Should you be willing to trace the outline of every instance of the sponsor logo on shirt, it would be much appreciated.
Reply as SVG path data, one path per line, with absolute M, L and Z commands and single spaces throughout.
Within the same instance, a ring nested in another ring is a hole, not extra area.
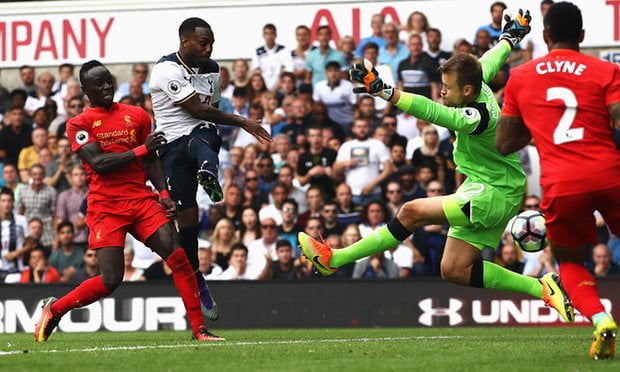
M 95 120 L 92 125 L 92 127 L 93 129 L 102 125 L 102 120 Z

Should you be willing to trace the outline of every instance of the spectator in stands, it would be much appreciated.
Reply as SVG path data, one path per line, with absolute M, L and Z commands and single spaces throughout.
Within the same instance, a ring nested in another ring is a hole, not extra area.
M 378 140 L 386 146 L 390 145 L 389 144 L 389 136 L 387 130 L 383 127 L 379 126 L 374 129 L 372 138 Z
M 405 147 L 402 142 L 398 141 L 391 143 L 390 148 L 390 158 L 393 164 L 395 169 L 395 173 L 389 178 L 396 179 L 395 174 L 399 172 L 401 169 L 409 164 L 406 159 L 406 151 Z
M 236 236 L 236 240 L 242 243 L 247 246 L 253 241 L 261 237 L 261 231 L 257 213 L 256 210 L 250 207 L 244 207 L 242 214 L 242 223 L 240 227 L 235 231 Z
M 68 138 L 62 138 L 58 140 L 57 151 L 57 155 L 46 168 L 46 176 L 44 180 L 45 184 L 56 189 L 59 193 L 67 190 L 71 188 L 71 176 L 69 172 L 75 164 L 79 164 L 71 151 L 70 142 Z
M 50 165 L 53 159 L 52 153 L 50 149 L 51 148 L 45 147 L 41 149 L 40 149 L 38 153 L 39 159 L 39 164 L 41 164 L 44 168 Z M 49 137 L 48 139 L 48 145 L 49 143 Z
M 398 35 L 399 39 L 404 43 L 407 43 L 410 39 L 411 35 L 419 35 L 422 39 L 425 44 L 423 46 L 423 50 L 428 50 L 428 45 L 426 45 L 427 33 L 430 27 L 428 20 L 425 14 L 419 11 L 413 11 L 409 16 L 405 25 Z
M 53 123 L 50 127 L 50 131 L 56 131 L 58 138 L 66 137 L 66 121 L 67 121 L 82 113 L 85 106 L 84 101 L 81 95 L 77 95 L 69 98 L 66 102 L 66 114 L 62 123 L 57 124 L 59 125 L 55 129 Z
M 132 66 L 132 78 L 127 82 L 120 84 L 115 94 L 115 101 L 118 101 L 122 97 L 130 95 L 130 90 L 131 82 L 135 80 L 138 85 L 141 85 L 143 94 L 150 94 L 150 89 L 148 80 L 149 68 L 147 64 L 143 63 L 137 63 Z
M 529 195 L 524 199 L 523 206 L 522 210 L 529 210 L 542 211 L 540 206 L 541 200 L 538 196 L 534 195 Z
M 496 1 L 490 6 L 490 10 L 492 21 L 489 25 L 481 26 L 476 30 L 476 35 L 474 38 L 474 45 L 476 46 L 478 32 L 481 30 L 487 31 L 491 40 L 491 46 L 493 46 L 498 40 L 502 32 L 501 23 L 502 23 L 503 11 L 507 8 L 506 4 L 500 1 Z
M 393 86 L 395 85 L 393 78 L 393 72 L 392 68 L 389 64 L 381 63 L 378 60 L 380 47 L 377 43 L 369 42 L 363 47 L 362 56 L 364 59 L 368 59 L 375 67 L 375 68 L 386 84 Z M 392 107 L 391 103 L 378 97 L 373 97 L 375 106 L 376 113 L 381 114 L 385 114 L 389 113 Z
M 417 34 L 412 34 L 408 42 L 409 56 L 401 61 L 398 66 L 398 78 L 400 89 L 410 93 L 422 95 L 435 101 L 439 100 L 439 88 L 440 76 L 436 70 L 438 66 L 432 58 L 423 52 L 423 46 L 422 37 Z
M 24 256 L 36 246 L 34 239 L 26 237 L 28 230 L 27 222 L 25 217 L 14 213 L 14 197 L 13 192 L 4 186 L 0 191 L 0 283 L 4 282 L 5 276 L 11 273 L 15 273 L 24 269 Z
M 29 171 L 32 165 L 39 163 L 39 157 L 38 152 L 43 148 L 47 146 L 47 137 L 48 131 L 43 128 L 37 128 L 32 131 L 31 137 L 32 145 L 22 149 L 19 155 L 18 162 L 18 167 L 21 180 L 26 184 L 29 180 Z
M 323 222 L 323 230 L 325 237 L 333 234 L 341 236 L 347 226 L 338 222 L 338 204 L 332 200 L 327 200 L 323 205 L 320 212 L 321 218 Z
M 288 199 L 284 201 L 282 208 L 282 224 L 278 228 L 278 239 L 284 239 L 290 242 L 291 246 L 295 248 L 294 256 L 297 257 L 302 253 L 298 248 L 297 234 L 303 230 L 302 226 L 298 224 L 297 218 L 298 216 L 298 205 L 296 201 L 292 199 Z
M 386 42 L 385 46 L 379 48 L 378 63 L 389 65 L 392 72 L 393 80 L 396 84 L 398 81 L 398 67 L 401 61 L 407 58 L 409 54 L 409 50 L 404 44 L 399 41 L 398 32 L 398 27 L 394 22 L 386 23 L 383 29 L 383 32 Z
M 437 179 L 437 175 L 434 172 L 430 164 L 423 163 L 417 168 L 416 177 L 416 181 L 426 190 L 430 181 Z
M 83 261 L 84 263 L 82 267 L 76 270 L 76 272 L 71 276 L 71 281 L 76 284 L 82 283 L 83 281 L 98 275 L 100 274 L 99 267 L 96 251 L 91 249 L 89 249 L 84 252 Z
M 282 206 L 285 200 L 288 198 L 289 190 L 287 186 L 277 181 L 272 187 L 270 191 L 269 198 L 269 205 L 261 209 L 269 208 L 276 212 L 281 213 L 282 211 Z M 259 213 L 260 216 L 260 210 Z
M 610 251 L 607 245 L 603 243 L 598 243 L 600 244 L 595 245 L 592 251 L 592 259 L 593 263 L 589 271 L 594 275 L 598 277 L 615 276 L 620 274 L 620 265 L 612 261 Z
M 361 39 L 357 47 L 356 52 L 356 56 L 360 57 L 364 56 L 364 47 L 369 43 L 373 43 L 380 47 L 385 46 L 386 42 L 385 38 L 383 36 L 383 29 L 385 22 L 385 15 L 378 13 L 380 14 L 374 14 L 371 18 L 371 23 L 372 35 Z
M 358 261 L 355 265 L 352 277 L 354 279 L 375 279 L 398 278 L 399 276 L 400 270 L 396 264 L 390 259 L 385 258 L 384 253 L 381 252 Z
M 57 270 L 48 263 L 45 250 L 39 247 L 37 247 L 31 251 L 29 255 L 28 266 L 21 274 L 20 283 L 55 283 L 61 281 L 61 278 Z
M 356 46 L 353 37 L 347 35 L 340 38 L 338 45 L 338 49 L 343 53 L 345 58 L 345 62 L 344 66 L 345 69 L 352 65 L 355 55 Z
M 339 209 L 338 212 L 338 219 L 339 223 L 346 225 L 353 224 L 358 224 L 361 219 L 360 212 L 361 214 L 362 207 L 353 202 L 353 200 L 351 188 L 346 182 L 342 182 L 337 186 L 336 191 L 336 201 L 338 204 Z
M 282 239 L 276 242 L 276 250 L 277 260 L 272 262 L 269 272 L 269 278 L 276 280 L 293 280 L 300 279 L 304 272 L 301 268 L 301 264 L 299 260 L 295 260 L 293 256 L 291 243 L 287 240 Z
M 268 91 L 268 88 L 264 79 L 259 72 L 254 72 L 250 78 L 249 84 L 246 88 L 248 92 L 248 98 L 250 105 L 257 103 L 261 103 L 262 94 Z
M 32 116 L 35 110 L 46 105 L 47 100 L 51 97 L 52 93 L 52 89 L 55 80 L 53 75 L 47 71 L 43 71 L 37 78 L 37 87 L 36 91 L 34 95 L 28 97 L 25 103 L 24 109 L 28 115 Z
M 454 145 L 456 138 L 454 131 L 450 131 L 448 138 L 440 142 L 439 153 L 442 163 L 441 167 L 443 167 L 445 174 L 444 187 L 447 194 L 453 193 L 459 185 L 460 186 L 464 181 L 464 175 L 460 173 L 456 172 L 456 164 L 453 157 Z
M 460 38 L 455 41 L 453 45 L 453 55 L 460 54 L 473 54 L 474 49 L 473 45 L 463 38 Z
M 232 99 L 232 94 L 235 87 L 231 80 L 230 72 L 228 68 L 224 66 L 220 66 L 220 78 L 221 92 L 221 96 L 228 99 Z
M 402 167 L 399 171 L 400 175 L 399 176 L 400 181 L 403 192 L 403 198 L 405 202 L 415 199 L 420 198 L 426 197 L 426 193 L 425 189 L 423 185 L 416 181 L 417 169 L 412 165 Z
M 311 83 L 314 87 L 319 81 L 327 80 L 325 68 L 328 62 L 333 61 L 338 62 L 340 66 L 345 66 L 346 62 L 344 54 L 340 51 L 331 48 L 329 44 L 331 40 L 332 34 L 330 27 L 326 25 L 318 26 L 317 33 L 317 39 L 319 42 L 319 47 L 309 52 L 306 57 L 306 71 L 305 83 Z
M 422 145 L 414 151 L 411 163 L 413 165 L 419 170 L 424 165 L 429 166 L 438 179 L 443 183 L 445 176 L 445 172 L 443 168 L 443 162 L 439 150 L 440 143 L 438 133 L 435 127 L 431 125 L 427 125 L 422 130 Z
M 248 274 L 251 278 L 261 280 L 266 278 L 269 270 L 270 262 L 277 259 L 275 248 L 276 242 L 278 238 L 277 231 L 277 222 L 273 217 L 265 216 L 260 220 L 262 237 L 251 243 L 248 247 Z
M 555 261 L 552 253 L 549 246 L 543 250 L 535 253 L 524 253 L 525 263 L 523 274 L 530 276 L 539 278 L 549 272 L 557 272 Z
M 297 92 L 296 83 L 296 79 L 294 73 L 290 72 L 283 72 L 280 77 L 279 89 L 278 89 L 276 97 L 277 98 L 278 106 L 283 106 L 283 101 L 286 96 L 294 96 Z
M 144 280 L 143 278 L 144 270 L 137 268 L 133 266 L 134 254 L 134 250 L 129 246 L 124 247 L 124 272 L 123 281 L 127 282 Z
M 51 121 L 51 119 L 48 115 L 48 113 L 46 108 L 45 106 L 39 108 L 35 110 L 32 116 L 33 124 L 33 128 L 35 128 L 48 129 Z
M 260 72 L 264 80 L 268 90 L 274 91 L 277 89 L 280 75 L 283 71 L 293 72 L 293 61 L 289 50 L 283 45 L 276 43 L 277 31 L 275 25 L 271 24 L 266 24 L 263 28 L 263 37 L 265 44 L 256 49 L 252 59 L 252 70 Z
M 58 196 L 56 211 L 56 216 L 59 221 L 69 220 L 74 225 L 75 231 L 73 242 L 75 246 L 84 250 L 87 248 L 88 240 L 88 230 L 86 227 L 78 228 L 77 223 L 79 216 L 81 206 L 87 195 L 88 191 L 86 183 L 86 173 L 80 164 L 75 164 L 67 171 L 71 184 L 71 188 L 65 191 L 61 192 Z
M 285 125 L 281 129 L 281 134 L 285 134 L 289 136 L 292 144 L 295 145 L 300 145 L 302 141 L 300 137 L 304 135 L 307 122 L 308 116 L 304 102 L 301 98 L 295 98 L 291 104 L 291 114 L 287 115 Z
M 241 217 L 243 197 L 242 191 L 240 187 L 234 184 L 231 184 L 226 188 L 223 203 L 219 204 L 218 208 L 221 212 L 222 216 L 229 219 L 237 229 L 241 224 Z
M 134 105 L 144 108 L 145 100 L 145 96 L 140 79 L 135 78 L 130 81 L 129 90 L 129 95 L 132 99 Z
M 261 102 L 263 106 L 264 114 L 264 119 L 265 123 L 271 127 L 271 133 L 273 137 L 275 143 L 275 139 L 280 133 L 281 128 L 285 125 L 283 120 L 287 117 L 286 113 L 282 107 L 279 107 L 277 99 L 275 93 L 271 92 L 267 92 L 262 95 Z M 285 136 L 286 140 L 290 143 L 290 138 L 287 136 Z M 289 76 L 286 80 L 290 81 L 291 79 Z
M 19 156 L 22 149 L 32 145 L 31 128 L 25 124 L 24 120 L 25 114 L 23 109 L 13 105 L 6 114 L 7 124 L 0 132 L 0 158 L 5 158 L 9 163 L 17 165 Z
M 304 82 L 306 71 L 306 57 L 307 53 L 317 48 L 316 46 L 311 45 L 311 30 L 305 25 L 296 26 L 295 35 L 296 35 L 297 47 L 291 51 L 291 55 L 293 64 L 294 74 L 296 81 L 296 86 L 300 85 Z
M 67 95 L 67 82 L 69 78 L 73 77 L 74 73 L 74 65 L 69 63 L 62 63 L 58 68 L 58 73 L 59 79 L 54 84 L 52 88 L 52 93 L 60 98 L 60 100 L 64 100 Z
M 258 172 L 252 169 L 247 171 L 246 172 L 244 195 L 245 201 L 245 205 L 253 207 L 255 210 L 259 210 L 264 205 L 268 204 L 268 193 L 259 187 L 259 177 Z
M 320 217 L 310 217 L 306 223 L 304 228 L 304 232 L 311 236 L 317 238 L 315 239 L 319 239 L 322 235 L 323 237 L 323 225 L 322 221 Z
M 210 247 L 200 247 L 198 250 L 198 255 L 199 267 L 198 269 L 205 279 L 211 279 L 216 277 L 222 274 L 223 270 L 219 265 L 214 262 Z
M 298 212 L 301 213 L 305 212 L 307 209 L 306 193 L 300 188 L 296 186 L 293 182 L 295 170 L 292 166 L 286 163 L 280 168 L 278 175 L 278 182 L 281 183 L 287 187 L 288 193 L 287 198 L 291 198 L 295 200 L 299 207 Z
M 329 200 L 334 197 L 334 183 L 332 178 L 333 172 L 332 167 L 335 161 L 337 154 L 334 150 L 325 148 L 323 141 L 322 128 L 316 125 L 312 125 L 307 128 L 306 133 L 306 138 L 308 142 L 308 150 L 300 155 L 297 167 L 297 179 L 303 187 L 308 184 L 319 187 Z
M 371 124 L 371 128 L 375 129 L 379 126 L 380 122 L 380 118 L 377 116 L 377 112 L 375 106 L 375 97 L 368 95 L 364 95 L 359 97 L 357 103 L 355 113 L 355 118 L 363 119 L 368 120 Z
M 518 249 L 515 245 L 511 235 L 507 232 L 502 240 L 502 245 L 499 250 L 502 263 L 502 266 L 507 269 L 522 275 L 525 264 L 519 258 L 519 253 Z
M 20 191 L 17 207 L 20 213 L 26 216 L 29 220 L 35 217 L 41 219 L 44 225 L 44 229 L 41 243 L 46 247 L 50 247 L 53 241 L 53 217 L 55 213 L 57 193 L 56 190 L 48 186 L 43 183 L 44 169 L 41 165 L 35 164 L 30 169 L 30 173 L 31 183 L 23 187 Z
M 223 171 L 225 180 L 224 184 L 224 188 L 231 184 L 235 184 L 243 189 L 245 185 L 245 172 L 241 169 L 243 158 L 243 148 L 239 147 L 232 147 L 229 152 L 230 156 L 231 167 Z
M 361 221 L 359 225 L 359 230 L 362 237 L 370 235 L 373 231 L 382 226 L 392 218 L 389 210 L 383 201 L 374 200 L 364 205 L 361 214 Z
M 254 280 L 259 279 L 248 272 L 248 248 L 241 243 L 237 243 L 232 246 L 228 268 L 223 273 L 216 277 L 211 279 L 224 280 Z
M 370 130 L 370 125 L 367 120 L 359 119 L 355 119 L 352 130 L 355 139 L 344 142 L 340 148 L 334 166 L 334 174 L 338 177 L 344 176 L 347 183 L 351 186 L 353 195 L 353 203 L 362 204 L 380 197 L 380 190 L 379 185 L 390 176 L 393 171 L 393 165 L 390 160 L 388 149 L 384 144 L 375 139 L 369 138 Z
M 220 266 L 223 270 L 227 269 L 232 246 L 237 242 L 234 227 L 231 221 L 225 218 L 218 221 L 215 227 L 211 240 L 211 251 L 214 258 L 214 262 Z
M 14 198 L 14 202 L 16 201 L 19 194 L 21 188 L 25 186 L 25 184 L 20 182 L 18 175 L 17 168 L 14 164 L 8 163 L 4 165 L 2 171 L 4 187 L 9 189 L 13 194 Z
M 29 95 L 35 96 L 37 91 L 37 86 L 35 83 L 35 68 L 28 65 L 24 65 L 19 68 L 20 79 L 23 85 L 19 88 L 24 91 Z
M 436 28 L 429 28 L 427 32 L 427 39 L 428 49 L 424 51 L 424 54 L 430 57 L 435 63 L 436 68 L 435 69 L 436 73 L 438 73 L 437 68 L 446 61 L 452 56 L 451 52 L 441 50 L 440 48 L 442 40 L 442 35 L 440 30 Z M 436 79 L 441 83 L 441 78 Z
M 259 173 L 259 185 L 260 189 L 268 193 L 277 181 L 277 176 L 275 172 L 275 166 L 272 157 L 267 154 L 262 154 L 257 161 L 256 167 Z
M 249 81 L 249 67 L 247 61 L 244 59 L 237 59 L 233 64 L 233 72 L 234 76 L 233 81 L 233 85 L 238 88 L 244 88 L 248 85 Z
M 336 61 L 329 61 L 326 66 L 326 73 L 327 79 L 317 82 L 314 87 L 313 94 L 313 100 L 316 102 L 322 102 L 326 105 L 329 118 L 335 122 L 342 126 L 343 130 L 347 133 L 353 120 L 353 108 L 357 101 L 356 95 L 352 92 L 353 86 L 351 82 L 347 80 L 341 79 L 341 71 L 342 65 Z
M 57 249 L 53 251 L 49 259 L 50 265 L 54 267 L 61 275 L 61 281 L 66 282 L 70 280 L 75 271 L 83 266 L 83 258 L 84 250 L 76 247 L 73 243 L 74 237 L 74 231 L 73 224 L 69 221 L 61 221 L 56 228 L 56 233 Z
M 320 212 L 323 205 L 324 199 L 323 195 L 320 188 L 315 186 L 311 186 L 306 193 L 306 197 L 308 206 L 308 210 L 304 213 L 299 215 L 298 222 L 301 226 L 305 226 L 310 218 L 320 218 Z
M 385 194 L 385 198 L 387 201 L 387 206 L 394 217 L 398 212 L 404 203 L 403 198 L 402 189 L 400 185 L 400 182 L 396 180 L 392 180 L 387 183 Z

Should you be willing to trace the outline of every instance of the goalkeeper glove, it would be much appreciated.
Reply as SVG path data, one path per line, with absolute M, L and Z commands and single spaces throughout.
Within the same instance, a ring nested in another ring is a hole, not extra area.
M 365 59 L 363 64 L 354 64 L 352 69 L 349 70 L 350 80 L 354 83 L 363 84 L 360 86 L 353 88 L 353 93 L 359 94 L 362 93 L 367 93 L 381 98 L 387 101 L 390 100 L 394 93 L 394 88 L 383 82 L 383 81 L 379 76 L 377 71 L 369 60 Z
M 530 24 L 531 18 L 529 10 L 526 10 L 525 15 L 522 9 L 519 9 L 517 16 L 514 18 L 509 14 L 507 10 L 504 11 L 504 19 L 506 23 L 503 28 L 503 33 L 500 35 L 499 40 L 507 40 L 513 48 L 529 33 L 531 29 Z

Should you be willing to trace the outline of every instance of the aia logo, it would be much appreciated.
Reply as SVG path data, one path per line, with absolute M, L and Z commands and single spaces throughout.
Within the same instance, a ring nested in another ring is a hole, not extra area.
M 427 298 L 420 301 L 418 305 L 423 312 L 418 319 L 420 323 L 426 326 L 431 326 L 435 324 L 436 318 L 447 317 L 450 326 L 457 325 L 463 323 L 463 318 L 458 311 L 463 307 L 463 301 L 451 298 L 448 307 L 434 307 L 433 304 L 434 300 L 431 298 Z

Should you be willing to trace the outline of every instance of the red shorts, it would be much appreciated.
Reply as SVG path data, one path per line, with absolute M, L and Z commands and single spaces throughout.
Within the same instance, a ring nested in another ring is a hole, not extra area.
M 612 232 L 616 235 L 620 234 L 620 185 L 612 188 L 584 193 L 557 197 L 544 198 L 541 206 L 545 214 L 548 240 L 556 245 L 571 247 L 597 243 L 596 225 L 594 214 L 595 209 L 599 211 Z
M 86 216 L 86 222 L 90 230 L 89 241 L 89 249 L 95 249 L 105 247 L 125 247 L 126 232 L 130 233 L 137 239 L 144 242 L 162 226 L 170 221 L 166 216 L 165 211 L 153 195 L 145 198 L 138 199 L 115 201 L 89 201 Z

